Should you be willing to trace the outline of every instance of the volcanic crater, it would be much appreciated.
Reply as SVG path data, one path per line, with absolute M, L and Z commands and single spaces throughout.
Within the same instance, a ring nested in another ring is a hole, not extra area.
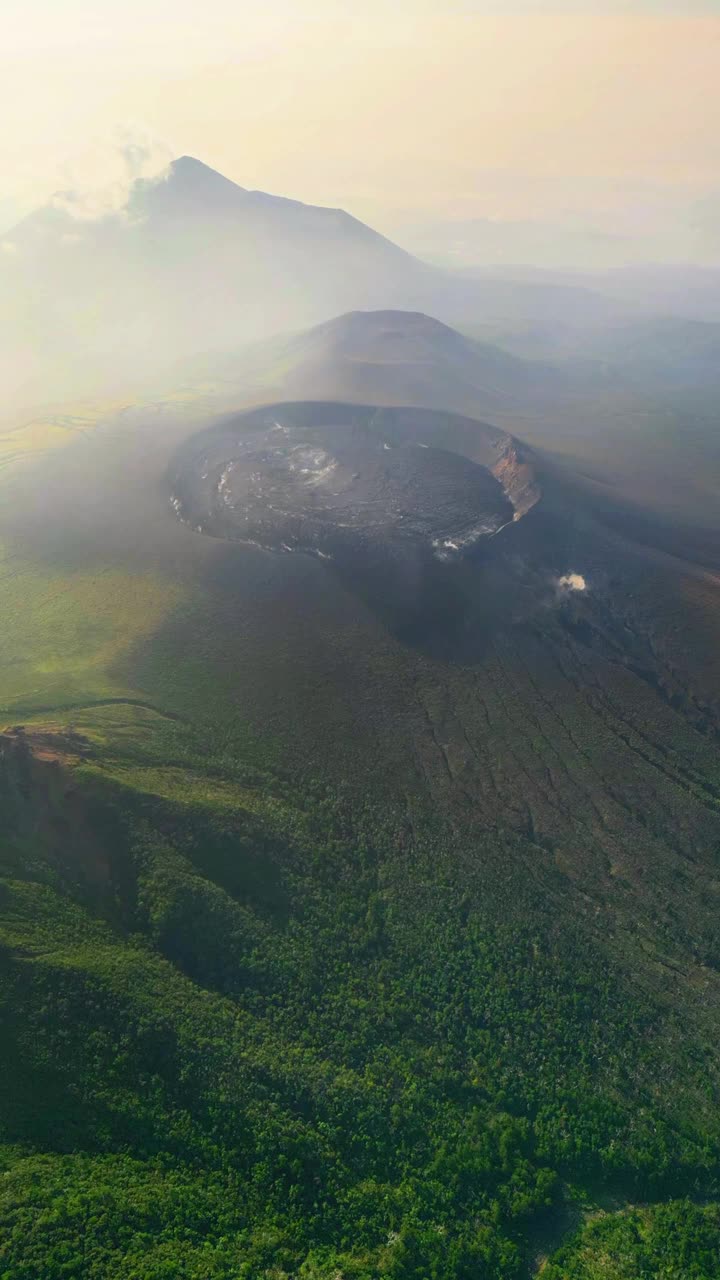
M 529 452 L 509 435 L 470 419 L 433 411 L 303 402 L 270 406 L 228 419 L 190 439 L 175 462 L 172 501 L 178 515 L 195 529 L 212 536 L 254 544 L 277 553 L 299 551 L 342 562 L 365 551 L 395 558 L 455 560 L 522 517 L 539 500 L 540 492 Z

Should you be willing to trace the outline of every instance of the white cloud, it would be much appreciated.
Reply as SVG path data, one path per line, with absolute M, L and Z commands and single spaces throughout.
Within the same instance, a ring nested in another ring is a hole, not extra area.
M 129 125 L 115 130 L 109 138 L 97 139 L 82 155 L 65 166 L 63 176 L 64 188 L 52 197 L 53 206 L 66 212 L 79 221 L 94 221 L 105 217 L 124 214 L 134 182 L 140 179 L 162 179 L 167 173 L 174 153 L 168 144 L 141 127 Z

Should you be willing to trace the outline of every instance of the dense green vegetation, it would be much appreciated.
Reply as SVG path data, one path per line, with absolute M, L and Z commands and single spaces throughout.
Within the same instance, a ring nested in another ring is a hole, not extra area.
M 158 500 L 169 446 L 139 430 L 105 440 L 107 453 L 58 448 L 42 482 L 42 521 L 28 511 L 36 482 L 3 501 L 0 655 L 2 720 L 27 729 L 0 737 L 0 1277 L 4 1280 L 215 1280 L 496 1280 L 714 1276 L 720 1172 L 717 880 L 720 803 L 715 712 L 703 678 L 717 660 L 714 583 L 654 572 L 579 528 L 517 525 L 508 559 L 474 570 L 478 646 L 451 663 L 402 646 L 343 583 L 317 563 L 220 547 L 183 529 Z M 514 564 L 525 608 L 536 557 L 541 606 L 517 626 L 485 635 L 480 624 Z M 556 555 L 561 566 L 582 569 L 601 588 L 579 604 L 555 602 L 543 557 Z M 703 652 L 687 657 L 688 617 Z
M 70 1277 L 268 1277 L 446 1280 L 523 1277 L 577 1195 L 657 1202 L 687 1192 L 706 1199 L 718 1192 L 718 1143 L 692 1108 L 674 1105 L 681 1084 L 687 1099 L 707 1086 L 706 1062 L 679 1043 L 668 1016 L 637 995 L 583 929 L 575 928 L 551 899 L 530 903 L 510 837 L 495 837 L 460 858 L 442 834 L 414 842 L 372 812 L 355 816 L 319 786 L 301 795 L 276 776 L 199 752 L 190 732 L 148 714 L 111 709 L 96 713 L 95 743 L 87 732 L 68 808 L 66 767 L 32 758 L 22 740 L 6 740 L 2 781 L 3 812 L 10 817 L 0 909 L 2 956 L 1 1111 L 5 1173 L 0 1189 L 0 1275 L 11 1280 Z M 624 1217 L 596 1251 L 593 1222 L 566 1255 L 578 1276 L 632 1273 L 588 1270 L 584 1259 L 627 1254 Z M 685 1210 L 681 1257 L 692 1259 L 692 1277 L 706 1276 L 711 1213 Z M 482 869 L 490 859 L 507 863 L 503 889 L 489 889 Z M 650 1230 L 639 1274 L 658 1275 Z
M 637 1209 L 592 1219 L 579 1235 L 558 1251 L 552 1263 L 543 1270 L 544 1280 L 639 1280 L 643 1277 L 656 1277 L 661 1280 L 713 1280 L 720 1272 L 720 1211 L 716 1205 L 701 1206 L 682 1200 L 650 1208 Z

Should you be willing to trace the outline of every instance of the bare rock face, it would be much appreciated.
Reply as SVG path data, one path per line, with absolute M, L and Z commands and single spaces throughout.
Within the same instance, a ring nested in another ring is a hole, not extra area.
M 508 443 L 498 460 L 492 467 L 492 473 L 496 477 L 514 508 L 514 519 L 519 519 L 530 511 L 540 499 L 541 493 L 529 452 L 515 440 L 508 438 Z

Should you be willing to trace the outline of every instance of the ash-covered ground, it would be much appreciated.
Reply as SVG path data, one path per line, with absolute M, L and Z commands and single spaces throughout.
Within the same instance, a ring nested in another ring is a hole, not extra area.
M 466 601 L 451 567 L 479 554 L 537 503 L 539 492 L 530 456 L 512 437 L 492 427 L 444 412 L 303 402 L 271 406 L 220 422 L 187 442 L 174 465 L 172 500 L 178 516 L 197 531 L 213 537 L 247 543 L 280 554 L 301 552 L 330 563 L 347 585 L 380 612 L 393 629 L 417 637 L 454 628 L 465 613 Z
M 440 560 L 453 559 L 517 519 L 529 503 L 519 504 L 513 485 L 516 473 L 507 464 L 515 442 L 477 422 L 474 433 L 468 433 L 468 421 L 441 414 L 325 405 L 278 406 L 231 420 L 198 436 L 177 464 L 173 500 L 179 515 L 199 531 L 281 552 L 302 551 L 331 559 L 357 553 L 364 545 L 402 554 L 412 549 Z

